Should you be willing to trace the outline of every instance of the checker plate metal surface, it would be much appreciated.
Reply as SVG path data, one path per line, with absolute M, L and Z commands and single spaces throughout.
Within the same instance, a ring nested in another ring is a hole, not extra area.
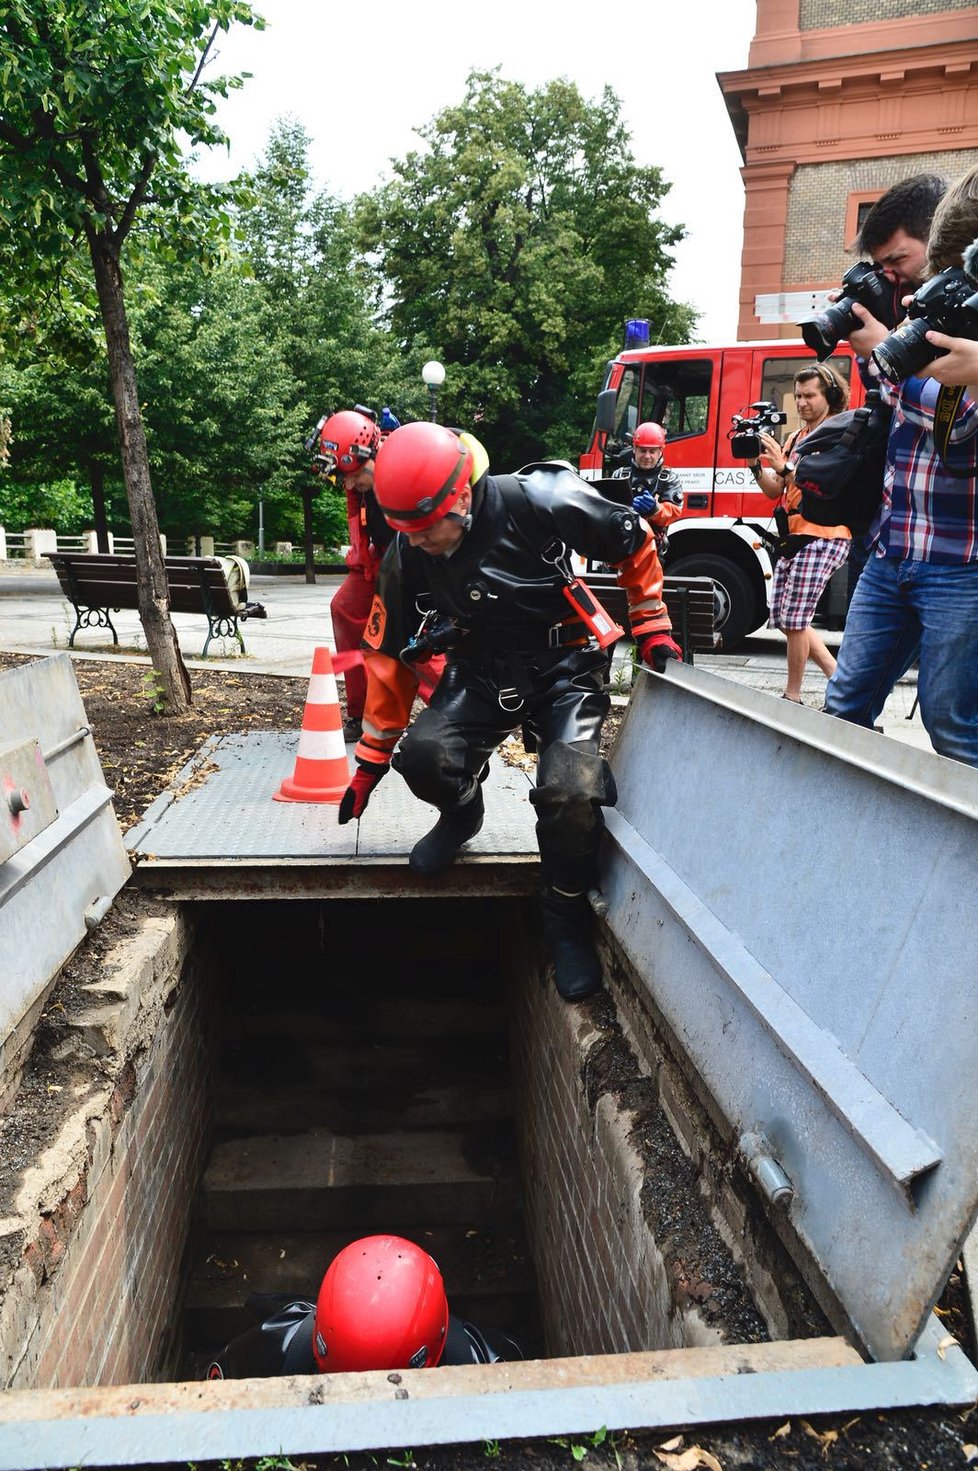
M 397 772 L 390 772 L 373 793 L 368 810 L 359 823 L 338 824 L 338 804 L 276 802 L 273 798 L 283 779 L 293 773 L 297 743 L 295 732 L 250 732 L 209 742 L 125 838 L 128 849 L 139 858 L 141 872 L 197 862 L 270 866 L 303 863 L 362 866 L 405 862 L 412 846 L 433 824 L 436 810 L 414 798 Z M 486 817 L 483 829 L 467 846 L 459 863 L 472 865 L 480 860 L 537 861 L 533 810 L 529 802 L 530 783 L 524 772 L 494 757 L 485 786 Z

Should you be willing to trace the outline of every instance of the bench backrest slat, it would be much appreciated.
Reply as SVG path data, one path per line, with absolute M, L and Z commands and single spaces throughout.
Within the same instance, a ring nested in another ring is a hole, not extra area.
M 77 599 L 92 606 L 138 608 L 138 578 L 135 557 L 121 555 L 92 553 L 85 554 L 57 553 L 49 556 L 63 590 L 70 599 Z M 215 558 L 191 558 L 165 557 L 164 562 L 170 594 L 171 610 L 179 612 L 205 612 L 203 590 L 205 586 L 211 611 L 217 615 L 232 616 L 238 608 L 227 587 L 224 566 Z

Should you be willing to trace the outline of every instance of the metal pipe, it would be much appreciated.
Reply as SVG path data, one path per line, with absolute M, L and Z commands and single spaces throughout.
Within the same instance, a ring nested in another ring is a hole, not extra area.
M 53 747 L 41 752 L 45 762 L 49 762 L 67 751 L 91 734 L 90 727 L 83 726 L 78 728 L 75 732 Z
M 738 1147 L 751 1174 L 767 1199 L 776 1206 L 787 1207 L 794 1197 L 794 1188 L 790 1179 L 771 1151 L 770 1145 L 763 1135 L 747 1133 L 741 1136 Z

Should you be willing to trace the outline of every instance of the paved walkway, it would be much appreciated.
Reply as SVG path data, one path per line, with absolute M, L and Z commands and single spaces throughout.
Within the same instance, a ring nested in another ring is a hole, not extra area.
M 199 615 L 173 614 L 173 620 L 188 667 L 222 669 L 307 678 L 310 672 L 313 648 L 322 643 L 333 646 L 328 603 L 342 580 L 339 575 L 320 575 L 312 586 L 301 575 L 252 577 L 249 596 L 268 607 L 268 619 L 247 621 L 242 627 L 247 653 L 242 657 L 234 640 L 214 640 L 207 660 L 199 658 L 206 635 L 206 620 Z M 0 650 L 43 655 L 66 650 L 74 619 L 73 610 L 61 593 L 56 575 L 51 569 L 11 569 L 8 562 L 0 572 Z M 764 631 L 751 637 L 738 654 L 698 655 L 697 665 L 778 697 L 784 688 L 786 662 L 784 637 L 774 632 Z M 123 610 L 113 616 L 122 647 L 115 653 L 107 630 L 80 630 L 72 656 L 78 658 L 116 659 L 150 663 L 137 613 Z M 928 750 L 931 746 L 918 714 L 909 719 L 916 695 L 916 677 L 913 671 L 899 685 L 887 703 L 882 722 L 885 734 Z M 825 678 L 816 671 L 807 674 L 802 691 L 805 703 L 818 709 L 824 697 Z M 626 688 L 629 671 L 626 645 L 616 661 L 616 686 Z M 828 646 L 837 647 L 842 635 L 826 634 Z

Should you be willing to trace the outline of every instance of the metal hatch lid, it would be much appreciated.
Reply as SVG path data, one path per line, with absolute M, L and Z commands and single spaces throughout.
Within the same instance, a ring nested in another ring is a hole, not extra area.
M 399 774 L 391 770 L 378 787 L 362 820 L 339 826 L 337 803 L 276 802 L 273 796 L 295 765 L 298 731 L 238 733 L 208 741 L 126 836 L 126 845 L 137 861 L 135 881 L 176 898 L 246 898 L 283 892 L 292 897 L 375 893 L 381 883 L 389 897 L 422 893 L 526 893 L 535 885 L 538 860 L 529 779 L 523 770 L 494 756 L 484 788 L 487 815 L 482 831 L 466 845 L 463 857 L 436 881 L 419 879 L 406 868 L 411 846 L 431 827 L 436 811 L 412 796 Z
M 69 658 L 63 653 L 0 672 L 0 796 L 10 820 L 0 857 L 0 1099 L 15 1087 L 20 1057 L 29 1040 L 33 1019 L 61 965 L 104 913 L 130 875 L 130 867 Z
M 620 800 L 609 816 L 604 884 L 610 928 L 645 981 L 649 997 L 723 1118 L 749 1169 L 762 1157 L 788 1178 L 770 1217 L 831 1318 L 881 1361 L 909 1356 L 978 1212 L 978 1122 L 967 1081 L 978 1075 L 978 908 L 978 771 L 683 665 L 663 676 L 641 675 L 613 756 Z M 659 770 L 667 752 L 670 780 L 650 780 L 650 767 Z

